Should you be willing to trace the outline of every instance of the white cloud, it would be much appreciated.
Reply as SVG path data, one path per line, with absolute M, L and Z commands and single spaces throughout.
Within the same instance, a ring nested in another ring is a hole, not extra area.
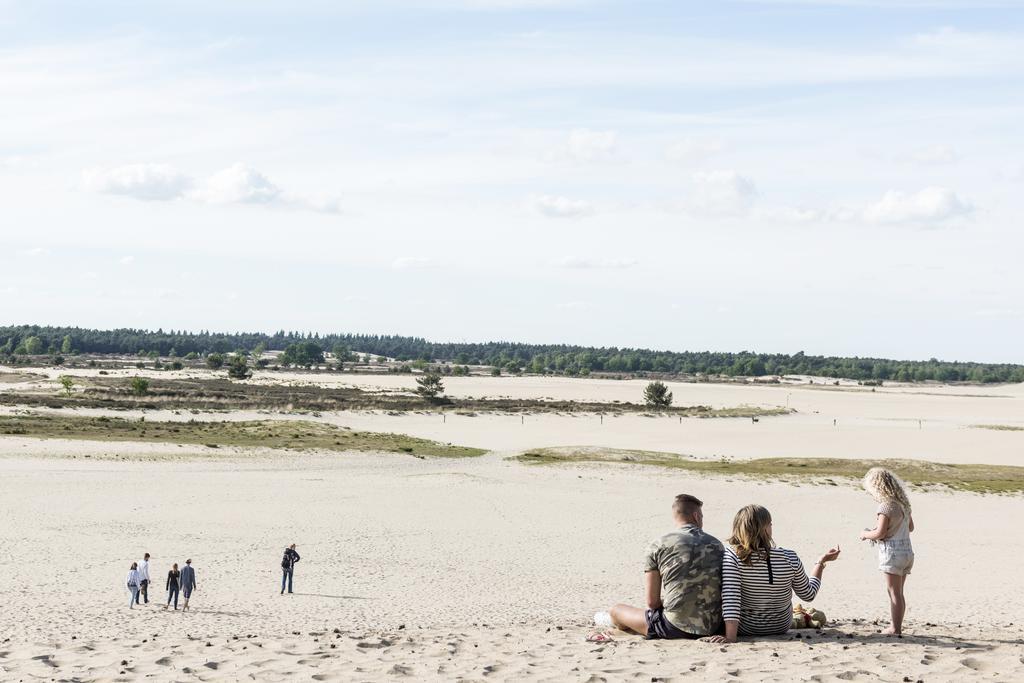
M 575 200 L 560 196 L 544 195 L 532 197 L 530 202 L 534 210 L 543 215 L 552 218 L 570 218 L 584 216 L 593 212 L 593 206 L 588 202 L 581 200 Z
M 84 186 L 94 192 L 127 196 L 141 200 L 170 200 L 185 198 L 201 203 L 220 205 L 240 204 L 269 205 L 327 213 L 341 213 L 341 199 L 329 196 L 309 196 L 285 191 L 257 169 L 242 163 L 236 163 L 215 173 L 201 182 L 170 166 L 162 164 L 138 164 L 105 169 L 97 168 L 87 169 L 82 173 Z
M 181 198 L 192 183 L 191 178 L 167 164 L 135 164 L 111 168 L 94 168 L 83 171 L 82 176 L 85 187 L 94 192 L 127 196 L 142 200 L 166 201 Z
M 908 193 L 892 190 L 886 193 L 881 200 L 866 207 L 863 212 L 863 218 L 870 223 L 918 223 L 937 222 L 960 216 L 969 215 L 973 210 L 973 206 L 950 189 L 938 187 L 930 187 L 914 193 Z
M 560 156 L 579 163 L 591 163 L 614 160 L 617 156 L 617 133 L 611 130 L 601 131 L 586 129 L 574 129 L 569 134 L 565 144 L 560 151 Z
M 567 310 L 584 311 L 593 308 L 593 304 L 585 301 L 569 301 L 557 304 L 557 308 Z
M 21 255 L 34 258 L 40 257 L 44 256 L 49 255 L 50 251 L 48 249 L 40 247 L 34 247 L 36 248 L 25 249 L 18 252 Z
M 762 218 L 773 221 L 792 223 L 810 223 L 822 221 L 837 217 L 829 212 L 813 208 L 780 206 L 782 207 L 766 207 L 757 209 L 754 213 L 757 218 Z
M 624 269 L 636 266 L 639 262 L 635 259 L 599 259 L 571 256 L 552 262 L 555 267 L 571 269 Z
M 665 156 L 668 160 L 679 163 L 692 164 L 701 163 L 722 151 L 723 147 L 721 141 L 708 139 L 685 138 L 668 145 L 665 151 Z
M 697 213 L 722 216 L 739 215 L 747 212 L 753 204 L 757 196 L 755 184 L 751 179 L 732 170 L 717 170 L 715 171 L 693 173 L 694 190 L 687 207 Z
M 911 160 L 917 163 L 927 165 L 934 165 L 949 164 L 958 161 L 960 157 L 956 150 L 947 145 L 936 144 L 913 151 L 911 155 Z
M 241 163 L 236 163 L 212 175 L 195 194 L 196 198 L 206 202 L 217 204 L 269 204 L 282 196 L 282 190 L 268 179 L 265 175 L 253 168 Z
M 123 265 L 132 265 L 135 261 L 135 257 L 131 255 L 122 257 L 118 262 Z
M 1020 309 L 1003 308 L 999 309 L 982 309 L 975 311 L 975 315 L 979 317 L 992 318 L 1012 318 L 1021 317 L 1024 312 Z
M 426 269 L 436 267 L 436 262 L 432 259 L 424 257 L 399 257 L 392 262 L 392 268 L 398 270 Z

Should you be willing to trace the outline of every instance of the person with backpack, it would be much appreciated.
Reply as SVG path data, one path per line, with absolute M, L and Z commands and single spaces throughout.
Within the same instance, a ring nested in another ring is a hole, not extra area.
M 282 581 L 281 594 L 284 594 L 286 586 L 289 594 L 293 593 L 292 585 L 294 565 L 301 559 L 295 548 L 296 546 L 294 543 L 285 549 L 281 565 L 283 574 Z

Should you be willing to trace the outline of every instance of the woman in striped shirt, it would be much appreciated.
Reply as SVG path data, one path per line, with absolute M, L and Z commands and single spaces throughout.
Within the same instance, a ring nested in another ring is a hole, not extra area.
M 734 519 L 732 536 L 728 540 L 723 559 L 722 590 L 722 602 L 725 636 L 714 637 L 713 642 L 736 642 L 738 636 L 774 635 L 783 634 L 789 629 L 792 618 L 792 597 L 794 593 L 805 602 L 811 602 L 818 592 L 825 563 L 835 560 L 841 552 L 838 548 L 829 549 L 815 565 L 809 578 L 796 552 L 775 546 L 772 535 L 772 520 L 768 509 L 758 505 L 749 505 L 739 510 Z

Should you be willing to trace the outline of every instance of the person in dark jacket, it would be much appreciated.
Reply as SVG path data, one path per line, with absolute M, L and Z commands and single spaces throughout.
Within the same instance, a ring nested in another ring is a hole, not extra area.
M 180 585 L 184 601 L 182 611 L 187 611 L 189 607 L 189 602 L 192 592 L 197 589 L 195 569 L 191 565 L 191 559 L 186 559 L 185 567 L 181 570 L 180 581 Z
M 178 608 L 178 599 L 180 588 L 180 580 L 181 572 L 179 571 L 177 563 L 174 563 L 172 568 L 169 572 L 166 580 L 167 602 L 164 607 L 166 610 L 170 605 L 173 596 L 174 608 L 175 612 Z
M 300 559 L 300 557 L 296 550 L 296 544 L 291 544 L 284 552 L 281 566 L 283 571 L 282 580 L 281 594 L 284 594 L 286 586 L 289 594 L 292 594 L 292 582 L 294 566 Z

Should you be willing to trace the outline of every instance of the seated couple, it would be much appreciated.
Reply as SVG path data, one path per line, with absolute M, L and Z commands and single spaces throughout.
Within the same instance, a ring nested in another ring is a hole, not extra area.
M 839 556 L 839 549 L 830 549 L 816 562 L 809 577 L 795 552 L 774 546 L 771 513 L 759 505 L 748 505 L 737 512 L 727 547 L 703 530 L 702 500 L 684 494 L 676 497 L 672 507 L 676 530 L 666 534 L 652 544 L 646 556 L 645 575 L 647 610 L 619 603 L 610 611 L 610 621 L 620 629 L 632 631 L 650 639 L 661 638 L 705 639 L 711 642 L 735 642 L 739 636 L 784 634 L 791 625 L 793 592 L 805 602 L 813 601 L 820 587 L 824 565 Z M 608 615 L 598 614 L 597 621 L 608 621 Z

